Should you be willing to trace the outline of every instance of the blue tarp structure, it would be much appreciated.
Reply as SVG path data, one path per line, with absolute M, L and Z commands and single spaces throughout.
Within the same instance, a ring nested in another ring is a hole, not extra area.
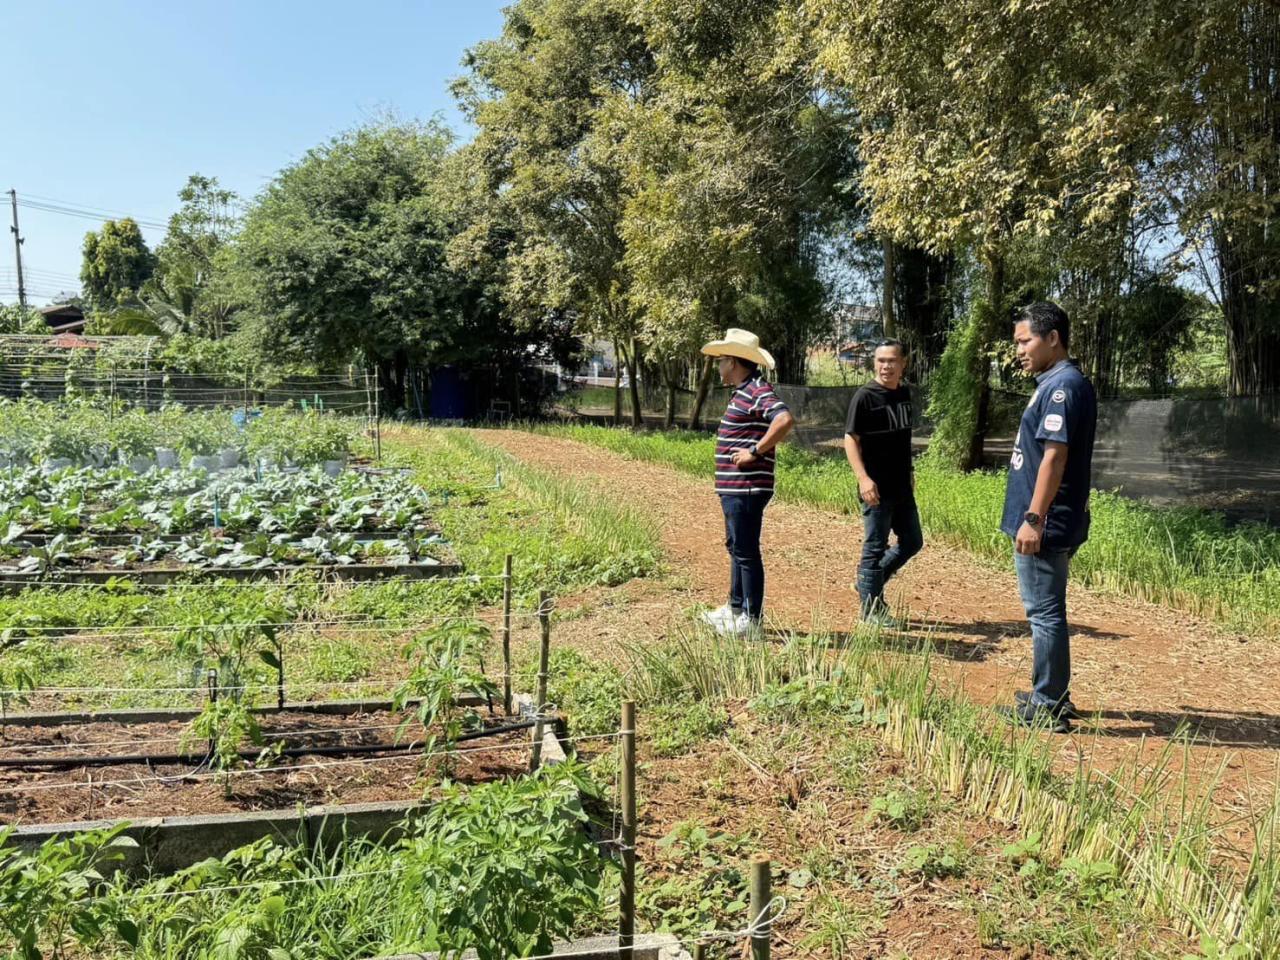
M 433 369 L 430 378 L 429 415 L 432 419 L 447 420 L 464 420 L 470 416 L 467 387 L 460 372 L 455 367 L 447 366 Z

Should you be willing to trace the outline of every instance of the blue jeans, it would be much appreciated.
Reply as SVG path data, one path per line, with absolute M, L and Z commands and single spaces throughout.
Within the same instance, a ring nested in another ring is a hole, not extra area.
M 724 515 L 726 536 L 725 543 L 730 559 L 730 582 L 729 605 L 735 614 L 745 612 L 753 619 L 760 619 L 763 610 L 765 578 L 760 543 L 764 510 L 772 497 L 772 493 L 753 493 L 749 494 L 722 494 L 720 498 Z
M 905 563 L 923 549 L 923 538 L 919 515 L 913 492 L 909 491 L 904 495 L 889 499 L 883 496 L 877 506 L 863 505 L 864 535 L 862 553 L 857 575 L 857 588 L 864 614 L 883 601 L 884 585 Z M 891 531 L 896 537 L 896 543 L 890 548 L 889 539 Z
M 1036 555 L 1013 554 L 1020 595 L 1032 631 L 1033 657 L 1031 703 L 1054 709 L 1069 700 L 1069 687 L 1071 667 L 1069 637 L 1066 608 L 1066 593 L 1070 558 L 1074 550 L 1044 548 Z

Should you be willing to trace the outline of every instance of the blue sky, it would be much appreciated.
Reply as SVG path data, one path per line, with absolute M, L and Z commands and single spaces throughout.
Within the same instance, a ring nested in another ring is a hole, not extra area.
M 10 225 L 9 188 L 23 199 L 164 222 L 177 206 L 176 194 L 192 172 L 212 176 L 247 198 L 256 194 L 273 174 L 318 143 L 389 110 L 404 118 L 442 115 L 458 132 L 466 134 L 448 90 L 466 48 L 501 31 L 503 0 L 307 0 L 224 0 L 217 2 L 133 0 L 44 0 L 5 4 L 5 72 L 17 96 L 5 97 L 6 126 L 0 164 L 4 224 Z M 76 288 L 83 234 L 99 225 L 95 221 L 19 206 L 29 301 L 41 306 L 60 291 Z M 0 303 L 17 301 L 12 236 L 6 228 L 0 247 Z M 144 226 L 147 242 L 154 247 L 165 231 Z

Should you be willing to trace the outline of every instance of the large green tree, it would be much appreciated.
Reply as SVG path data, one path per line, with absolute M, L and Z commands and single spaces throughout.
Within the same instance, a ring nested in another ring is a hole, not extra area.
M 217 179 L 193 173 L 178 195 L 181 202 L 179 210 L 170 217 L 166 236 L 157 248 L 154 289 L 143 291 L 144 299 L 158 299 L 184 318 L 187 329 L 215 340 L 226 335 L 234 301 L 224 285 L 220 283 L 220 257 L 239 226 L 236 211 L 238 197 L 234 192 L 220 187 Z
M 1122 72 L 1133 62 L 1156 81 L 1145 86 L 1150 112 L 1166 119 L 1165 133 L 1151 167 L 1150 192 L 1171 208 L 1187 241 L 1184 258 L 1200 270 L 1226 323 L 1230 392 L 1241 395 L 1280 392 L 1280 7 L 1269 0 L 1177 0 L 1150 11 L 1145 42 L 1115 67 Z
M 83 242 L 81 274 L 82 292 L 88 306 L 94 311 L 107 311 L 138 302 L 140 288 L 154 274 L 155 258 L 148 248 L 137 223 L 129 217 L 118 221 L 107 220 L 100 230 L 87 233 Z
M 963 327 L 952 333 L 941 368 L 942 384 L 933 394 L 933 412 L 943 420 L 932 448 L 943 461 L 973 467 L 981 461 L 992 345 L 1005 335 L 1011 296 L 1009 266 L 1022 244 L 1064 234 L 1110 233 L 1131 214 L 1142 155 L 1133 145 L 1150 141 L 1160 119 L 1122 108 L 1133 99 L 1133 74 L 1122 76 L 1110 67 L 1115 57 L 1141 30 L 1101 0 L 1079 3 L 1044 0 L 843 0 L 822 7 L 810 21 L 827 81 L 848 90 L 859 105 L 863 123 L 858 139 L 864 166 L 862 181 L 871 201 L 871 223 L 877 234 L 936 254 L 965 253 L 982 269 L 984 287 Z
M 626 131 L 628 202 L 622 227 L 634 301 L 641 311 L 652 352 L 668 360 L 686 357 L 706 335 L 729 326 L 747 326 L 761 335 L 779 359 L 779 379 L 802 383 L 807 352 L 825 317 L 826 290 L 818 274 L 826 235 L 841 209 L 835 185 L 848 176 L 852 160 L 839 103 L 821 97 L 808 76 L 808 51 L 801 45 L 779 47 L 780 24 L 793 6 L 785 0 L 728 3 L 723 0 L 646 0 L 633 8 L 656 60 L 654 95 L 641 103 L 618 104 L 617 126 Z
M 358 361 L 376 366 L 383 391 L 393 406 L 404 405 L 407 372 L 412 362 L 430 363 L 456 345 L 460 330 L 454 303 L 455 280 L 443 260 L 448 236 L 436 187 L 451 136 L 440 124 L 381 121 L 355 130 L 309 151 L 300 161 L 280 172 L 246 213 L 243 229 L 234 242 L 234 268 L 245 317 L 245 334 L 264 358 L 292 358 L 323 367 Z
M 469 154 L 486 174 L 489 221 L 510 230 L 502 292 L 507 310 L 529 323 L 551 316 L 569 316 L 581 335 L 607 338 L 617 343 L 631 374 L 633 418 L 640 419 L 637 384 L 642 348 L 638 315 L 628 297 L 630 283 L 619 226 L 628 197 L 619 142 L 625 132 L 610 120 L 616 100 L 641 101 L 647 97 L 654 63 L 641 31 L 622 0 L 519 0 L 505 9 L 502 36 L 475 46 L 467 55 L 468 74 L 454 87 L 462 107 L 478 130 Z

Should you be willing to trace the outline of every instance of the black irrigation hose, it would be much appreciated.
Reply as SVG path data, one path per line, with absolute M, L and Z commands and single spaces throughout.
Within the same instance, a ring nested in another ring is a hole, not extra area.
M 156 755 L 91 755 L 86 757 L 32 758 L 0 758 L 0 768 L 74 769 L 80 767 L 99 767 L 137 764 L 158 765 L 205 763 L 209 758 L 207 753 L 202 755 L 186 754 Z M 384 752 L 393 753 L 411 753 L 421 748 L 418 742 L 403 744 L 373 744 L 339 745 L 288 748 L 279 752 L 278 756 L 287 757 L 312 756 L 345 756 Z M 465 733 L 456 738 L 455 743 L 480 739 L 535 727 L 539 721 L 525 720 L 483 730 Z M 240 759 L 257 760 L 263 751 L 239 751 Z

